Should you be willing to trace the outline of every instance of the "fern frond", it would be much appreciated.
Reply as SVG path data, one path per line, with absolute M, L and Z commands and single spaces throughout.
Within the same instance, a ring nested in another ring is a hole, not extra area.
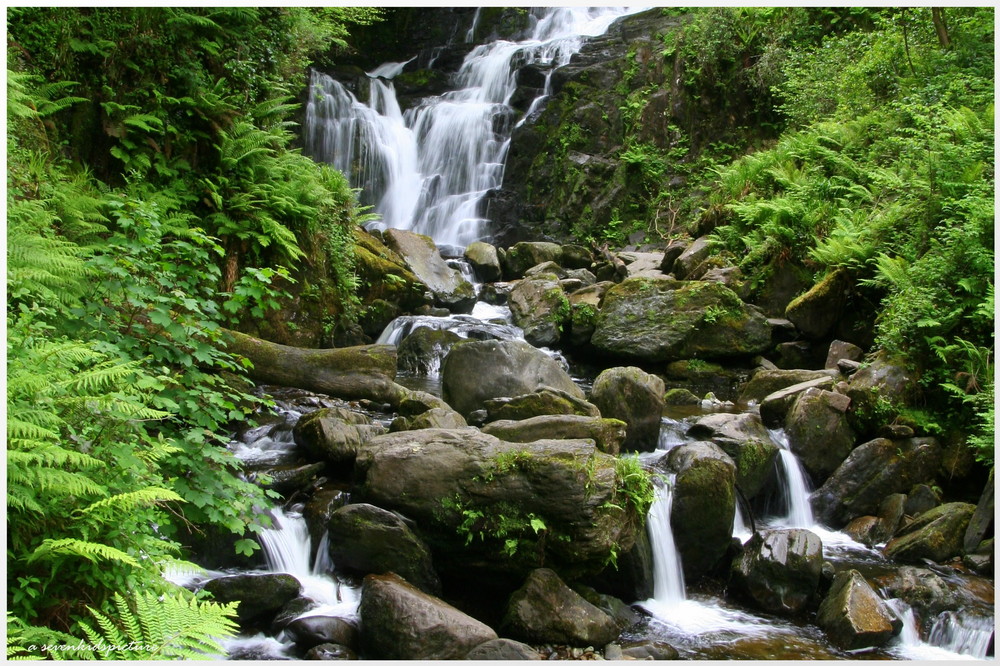
M 183 498 L 175 492 L 169 489 L 152 487 L 130 492 L 117 494 L 98 501 L 91 504 L 81 510 L 85 514 L 110 508 L 122 512 L 129 512 L 138 507 L 156 504 L 161 502 L 172 501 L 185 502 Z
M 130 555 L 116 548 L 102 544 L 71 538 L 54 540 L 46 539 L 27 559 L 28 563 L 43 560 L 49 560 L 64 556 L 78 556 L 93 562 L 102 562 L 126 564 L 137 568 L 141 565 Z

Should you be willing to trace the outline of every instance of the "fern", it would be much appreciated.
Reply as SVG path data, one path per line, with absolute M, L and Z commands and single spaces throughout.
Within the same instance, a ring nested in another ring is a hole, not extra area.
M 73 538 L 64 539 L 45 539 L 42 543 L 27 559 L 28 563 L 44 560 L 57 560 L 67 555 L 81 557 L 92 562 L 113 563 L 120 563 L 139 568 L 139 563 L 135 558 L 119 549 L 102 544 Z
M 130 512 L 141 506 L 148 506 L 167 501 L 184 501 L 182 497 L 173 491 L 165 488 L 158 488 L 152 487 L 115 495 L 98 501 L 82 509 L 81 513 L 86 514 L 109 509 L 119 512 Z

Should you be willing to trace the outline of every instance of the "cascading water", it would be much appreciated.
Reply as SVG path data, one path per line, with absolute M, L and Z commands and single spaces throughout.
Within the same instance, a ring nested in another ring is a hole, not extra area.
M 647 524 L 651 545 L 653 549 L 654 583 L 654 599 L 660 604 L 668 606 L 686 599 L 683 572 L 679 555 L 675 545 L 670 520 L 672 501 L 672 480 L 656 484 L 655 499 L 647 517 Z
M 479 204 L 487 192 L 501 186 L 514 113 L 509 103 L 515 91 L 517 69 L 530 64 L 559 67 L 581 48 L 583 37 L 603 34 L 615 19 L 632 11 L 621 7 L 600 8 L 564 7 L 543 9 L 529 38 L 518 43 L 502 40 L 473 48 L 454 78 L 456 89 L 439 96 L 424 99 L 418 107 L 401 112 L 391 79 L 404 69 L 405 63 L 388 63 L 369 73 L 368 104 L 362 103 L 341 84 L 320 72 L 312 72 L 305 127 L 306 153 L 351 175 L 352 186 L 361 188 L 386 227 L 406 229 L 431 236 L 437 243 L 463 246 L 484 236 Z
M 779 446 L 780 466 L 783 474 L 779 476 L 780 485 L 787 513 L 784 517 L 778 520 L 777 524 L 783 527 L 790 527 L 808 529 L 815 527 L 815 522 L 809 500 L 810 487 L 800 461 L 790 449 L 787 438 L 783 430 L 770 430 L 771 439 Z

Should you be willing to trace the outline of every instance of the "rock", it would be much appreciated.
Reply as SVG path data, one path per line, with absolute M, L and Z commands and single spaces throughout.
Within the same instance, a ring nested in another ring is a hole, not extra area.
M 561 256 L 559 260 L 560 264 L 570 270 L 585 269 L 589 269 L 593 263 L 594 259 L 593 255 L 589 249 L 580 245 L 571 244 L 567 244 L 562 246 Z
M 338 487 L 321 487 L 312 493 L 304 505 L 303 514 L 307 524 L 312 544 L 312 555 L 317 552 L 319 544 L 327 530 L 327 524 L 333 512 L 350 502 L 350 494 Z
M 337 644 L 328 643 L 314 646 L 304 654 L 304 660 L 357 660 L 358 656 L 354 650 L 345 646 Z
M 676 546 L 680 554 L 686 580 L 692 581 L 713 568 L 729 548 L 735 511 L 735 465 L 722 449 L 710 442 L 694 442 L 673 448 L 668 455 L 668 463 L 675 473 L 671 522 Z
M 283 606 L 274 617 L 270 626 L 271 631 L 276 634 L 285 628 L 290 623 L 304 613 L 318 606 L 317 602 L 307 597 L 301 596 L 292 600 Z
M 596 278 L 592 272 L 586 268 L 577 268 L 575 269 L 570 269 L 565 271 L 568 279 L 578 280 L 583 286 L 579 289 L 574 290 L 574 294 L 581 289 L 595 286 L 597 281 Z
M 768 432 L 757 415 L 750 413 L 735 414 L 719 413 L 702 417 L 687 432 L 688 437 L 712 441 L 732 459 L 736 466 L 736 483 L 748 499 L 754 497 L 773 479 L 775 470 L 775 461 L 779 454 L 779 447 L 772 441 Z
M 836 367 L 844 376 L 850 375 L 858 371 L 862 365 L 860 362 L 846 359 L 841 359 L 836 362 Z
M 994 469 L 991 467 L 988 479 L 973 514 L 963 539 L 963 550 L 968 553 L 974 553 L 981 542 L 989 533 L 994 521 L 995 509 L 994 499 L 995 495 Z
M 534 346 L 552 346 L 557 344 L 570 320 L 570 304 L 556 277 L 552 274 L 544 273 L 530 278 L 526 277 L 517 283 L 509 295 L 508 302 L 514 323 L 524 330 L 525 339 Z
M 844 360 L 856 363 L 861 361 L 864 356 L 864 351 L 859 347 L 851 343 L 838 340 L 834 340 L 830 344 L 826 362 L 824 366 L 827 369 L 839 369 L 839 362 Z
M 785 430 L 790 448 L 817 483 L 821 483 L 844 461 L 854 448 L 855 434 L 848 423 L 846 412 L 851 400 L 840 394 L 815 388 L 809 388 L 800 394 L 787 414 L 785 420 Z
M 887 557 L 898 561 L 918 563 L 927 558 L 938 563 L 962 553 L 965 532 L 976 509 L 975 505 L 958 502 L 954 502 L 939 506 L 919 516 L 914 520 L 897 531 L 885 547 L 884 552 Z
M 523 341 L 488 341 L 468 342 L 454 347 L 444 359 L 441 373 L 443 397 L 455 410 L 464 415 L 482 407 L 485 401 L 494 398 L 520 396 L 546 386 L 561 390 L 578 399 L 585 398 L 583 392 L 555 360 Z
M 616 639 L 620 632 L 613 619 L 606 613 L 594 606 L 568 587 L 552 570 L 542 568 L 534 571 L 528 576 L 523 586 L 511 595 L 500 629 L 505 633 L 532 643 L 551 643 L 575 646 L 603 645 Z
M 292 636 L 297 646 L 307 650 L 322 644 L 332 643 L 356 649 L 358 642 L 358 630 L 356 626 L 343 618 L 317 615 L 294 619 L 285 627 Z
M 223 604 L 238 601 L 237 620 L 242 628 L 265 627 L 270 624 L 280 609 L 287 603 L 299 596 L 302 588 L 298 580 L 292 575 L 280 573 L 265 573 L 263 574 L 239 574 L 212 579 L 205 584 L 204 589 L 212 595 L 214 601 Z
M 547 261 L 552 261 L 558 264 L 562 257 L 562 248 L 555 243 L 543 242 L 520 242 L 507 249 L 502 261 L 504 276 L 509 280 L 521 278 L 527 270 L 534 266 Z
M 877 436 L 892 439 L 906 439 L 914 436 L 915 432 L 913 428 L 909 426 L 901 424 L 887 424 L 878 428 Z
M 742 272 L 738 267 L 732 266 L 720 267 L 708 269 L 700 279 L 707 282 L 719 282 L 739 295 L 741 299 L 746 299 L 749 290 L 744 282 Z
M 876 536 L 880 530 L 881 522 L 879 518 L 875 516 L 860 516 L 850 521 L 841 531 L 849 536 L 854 540 L 867 546 L 871 547 L 880 542 Z
M 335 465 L 352 465 L 357 454 L 358 447 L 373 437 L 384 432 L 386 428 L 377 424 L 371 424 L 365 415 L 342 408 L 328 408 L 315 411 L 301 417 L 293 430 L 293 434 L 296 444 L 311 457 Z
M 684 242 L 674 241 L 669 244 L 665 250 L 659 266 L 659 270 L 666 274 L 672 273 L 677 258 L 683 253 L 687 246 Z
M 617 557 L 617 567 L 607 567 L 595 577 L 589 579 L 588 583 L 606 593 L 621 599 L 647 599 L 652 597 L 654 593 L 653 569 L 653 554 L 647 530 L 643 529 L 637 532 L 634 547 L 619 553 Z
M 911 606 L 918 618 L 924 618 L 926 626 L 940 614 L 949 611 L 983 610 L 992 614 L 995 595 L 994 585 L 989 581 L 976 576 L 969 576 L 956 573 L 942 574 L 923 567 L 902 566 L 891 568 L 872 582 L 882 589 L 888 598 L 899 598 Z
M 760 401 L 759 411 L 762 422 L 768 427 L 775 428 L 782 426 L 785 422 L 788 412 L 801 394 L 810 389 L 827 389 L 833 385 L 833 378 L 825 377 L 796 384 L 769 394 Z
M 568 277 L 567 272 L 558 264 L 552 261 L 546 261 L 532 267 L 525 271 L 523 278 L 530 278 L 546 274 L 552 275 L 557 279 L 561 281 Z
M 325 463 L 315 463 L 315 464 L 293 467 L 272 467 L 264 470 L 270 481 L 262 482 L 255 473 L 250 476 L 250 480 L 260 486 L 274 491 L 286 497 L 309 486 L 325 469 Z
M 510 292 L 513 288 L 514 284 L 509 282 L 496 282 L 482 285 L 480 292 L 480 300 L 495 305 L 502 305 L 506 304 Z
M 931 488 L 929 485 L 921 483 L 916 485 L 910 489 L 906 497 L 904 508 L 905 515 L 913 516 L 917 516 L 929 511 L 940 504 L 940 494 Z
M 607 594 L 601 594 L 592 588 L 582 585 L 575 585 L 574 590 L 589 603 L 601 610 L 611 617 L 620 631 L 627 629 L 640 621 L 640 615 L 634 611 L 631 607 L 619 599 Z
M 896 442 L 880 437 L 858 446 L 810 498 L 815 517 L 819 521 L 833 527 L 842 526 L 854 517 L 874 514 L 884 497 L 906 491 L 916 483 L 932 479 L 940 465 L 941 450 L 934 438 L 913 438 Z
M 677 279 L 682 280 L 689 276 L 694 269 L 707 259 L 710 253 L 710 240 L 706 235 L 697 239 L 686 248 L 676 259 L 672 267 L 672 271 Z
M 795 299 L 786 307 L 785 314 L 805 336 L 814 339 L 823 338 L 837 322 L 843 312 L 853 283 L 846 269 L 838 268 L 827 275 L 806 292 Z
M 852 650 L 883 645 L 894 635 L 894 616 L 860 573 L 852 569 L 838 574 L 835 578 L 831 589 L 819 607 L 817 615 L 817 624 L 824 629 L 833 643 L 845 650 Z
M 450 406 L 442 399 L 432 394 L 422 391 L 409 391 L 406 395 L 400 402 L 397 410 L 401 416 L 414 416 L 435 408 L 450 409 Z
M 423 592 L 396 575 L 389 573 L 382 575 L 367 575 L 364 580 L 359 611 L 361 626 L 361 644 L 364 657 L 370 659 L 413 659 L 426 660 L 463 659 L 475 646 L 499 638 L 491 628 L 438 599 Z
M 626 424 L 621 420 L 575 415 L 544 415 L 521 420 L 504 420 L 490 422 L 481 429 L 484 433 L 492 435 L 509 442 L 530 442 L 542 439 L 593 439 L 599 451 L 613 455 L 617 455 L 626 436 Z
M 664 273 L 659 269 L 662 261 L 662 257 L 659 253 L 645 252 L 620 252 L 619 257 L 625 262 L 628 277 L 644 276 L 647 277 L 666 277 Z
M 797 615 L 807 609 L 817 593 L 823 563 L 822 544 L 820 538 L 811 532 L 800 529 L 782 529 L 757 532 L 744 546 L 743 553 L 732 562 L 733 585 L 763 610 L 782 615 Z
M 435 374 L 439 371 L 441 360 L 455 344 L 464 343 L 464 339 L 453 331 L 442 329 L 435 329 L 425 326 L 419 326 L 411 331 L 398 345 L 398 363 L 400 371 L 413 375 L 426 376 Z
M 427 546 L 398 515 L 369 504 L 350 504 L 334 512 L 328 524 L 330 558 L 338 569 L 354 574 L 383 573 L 394 572 L 421 589 L 432 594 L 440 594 L 440 581 L 433 567 L 431 552 Z
M 605 370 L 595 379 L 590 399 L 604 417 L 618 419 L 627 423 L 627 432 L 623 449 L 629 451 L 654 451 L 658 442 L 663 406 L 664 383 L 660 378 L 635 367 L 617 367 Z
M 415 430 L 427 428 L 443 428 L 448 429 L 463 428 L 468 426 L 468 424 L 463 416 L 450 408 L 434 408 L 406 420 L 405 426 L 397 427 L 394 420 L 393 424 L 392 431 L 404 430 Z
M 763 315 L 757 310 L 744 304 L 735 293 L 718 282 L 680 282 L 664 279 L 635 277 L 627 279 L 607 290 L 590 343 L 601 352 L 618 357 L 639 359 L 648 362 L 655 362 L 689 358 L 716 358 L 753 355 L 767 350 L 771 344 L 771 333 Z
M 465 313 L 471 312 L 476 300 L 474 288 L 458 271 L 450 267 L 441 256 L 431 237 L 400 229 L 388 229 L 383 234 L 387 246 L 400 255 L 413 274 L 428 287 L 434 298 L 435 305 L 445 307 L 454 312 Z
M 481 644 L 472 649 L 465 657 L 466 660 L 541 660 L 542 656 L 539 652 L 527 644 L 507 638 L 498 638 Z
M 439 571 L 483 571 L 483 576 L 524 575 L 542 560 L 564 573 L 593 573 L 603 568 L 613 548 L 624 551 L 631 548 L 641 520 L 636 511 L 622 496 L 623 489 L 641 480 L 619 478 L 616 458 L 599 452 L 591 440 L 542 440 L 526 444 L 509 443 L 471 428 L 459 430 L 432 429 L 386 434 L 373 439 L 357 458 L 358 498 L 410 517 L 420 525 L 423 538 L 431 545 Z
M 783 369 L 818 368 L 824 363 L 821 354 L 822 347 L 815 343 L 800 340 L 782 342 L 776 345 L 774 349 L 775 362 L 778 367 Z
M 501 280 L 502 272 L 496 248 L 492 245 L 481 241 L 475 241 L 466 247 L 464 255 L 471 265 L 476 276 L 481 283 L 496 282 Z
M 888 356 L 885 352 L 880 352 L 868 365 L 861 368 L 850 377 L 847 394 L 852 400 L 851 414 L 856 422 L 852 425 L 863 434 L 875 432 L 879 426 L 892 420 L 895 416 L 899 406 L 915 404 L 919 391 L 918 377 L 906 367 L 905 360 Z
M 778 369 L 774 370 L 759 370 L 754 373 L 743 389 L 739 397 L 739 403 L 759 403 L 768 396 L 778 391 L 806 383 L 817 382 L 806 387 L 815 386 L 819 387 L 832 386 L 837 373 L 823 370 L 818 371 L 795 369 L 791 370 Z
M 700 405 L 702 399 L 697 396 L 687 389 L 681 388 L 674 388 L 667 391 L 664 395 L 664 405 L 671 406 L 687 406 Z
M 485 401 L 485 405 L 489 420 L 520 420 L 537 416 L 563 414 L 596 417 L 602 416 L 597 407 L 591 403 L 566 392 L 548 387 L 542 387 L 531 393 L 510 398 L 499 398 Z
M 631 660 L 675 660 L 679 658 L 679 653 L 674 647 L 664 641 L 650 640 L 640 640 L 636 641 L 621 642 L 620 649 L 623 658 Z
M 900 493 L 895 493 L 886 497 L 879 505 L 878 516 L 880 522 L 878 530 L 873 535 L 875 544 L 886 542 L 899 527 L 904 516 L 906 496 Z

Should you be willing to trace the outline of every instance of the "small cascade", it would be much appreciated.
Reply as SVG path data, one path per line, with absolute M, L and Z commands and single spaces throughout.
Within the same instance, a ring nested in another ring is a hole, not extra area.
M 957 653 L 980 659 L 986 659 L 994 632 L 994 618 L 966 612 L 945 611 L 936 618 L 929 632 L 928 643 L 948 651 Z
M 741 503 L 737 501 L 734 516 L 734 522 L 732 534 L 734 538 L 738 538 L 742 543 L 746 543 L 752 536 L 752 532 L 746 520 Z
M 773 441 L 779 446 L 780 466 L 783 473 L 780 478 L 780 484 L 786 510 L 786 515 L 778 520 L 777 524 L 783 527 L 788 527 L 808 529 L 815 527 L 816 523 L 813 517 L 809 496 L 811 490 L 804 470 L 799 460 L 790 449 L 786 435 L 783 430 L 770 430 L 770 435 Z
M 447 317 L 440 317 L 420 315 L 407 315 L 396 318 L 385 328 L 375 343 L 398 345 L 417 328 L 424 327 L 436 330 L 449 330 L 463 338 L 483 340 L 491 339 L 504 340 L 523 339 L 523 330 L 508 324 L 498 324 L 491 321 L 486 321 L 470 315 L 454 315 Z
M 686 598 L 683 572 L 679 553 L 675 545 L 670 519 L 672 503 L 672 479 L 664 483 L 657 481 L 655 498 L 647 517 L 647 526 L 653 553 L 654 581 L 654 600 L 659 604 L 665 606 L 675 605 Z

